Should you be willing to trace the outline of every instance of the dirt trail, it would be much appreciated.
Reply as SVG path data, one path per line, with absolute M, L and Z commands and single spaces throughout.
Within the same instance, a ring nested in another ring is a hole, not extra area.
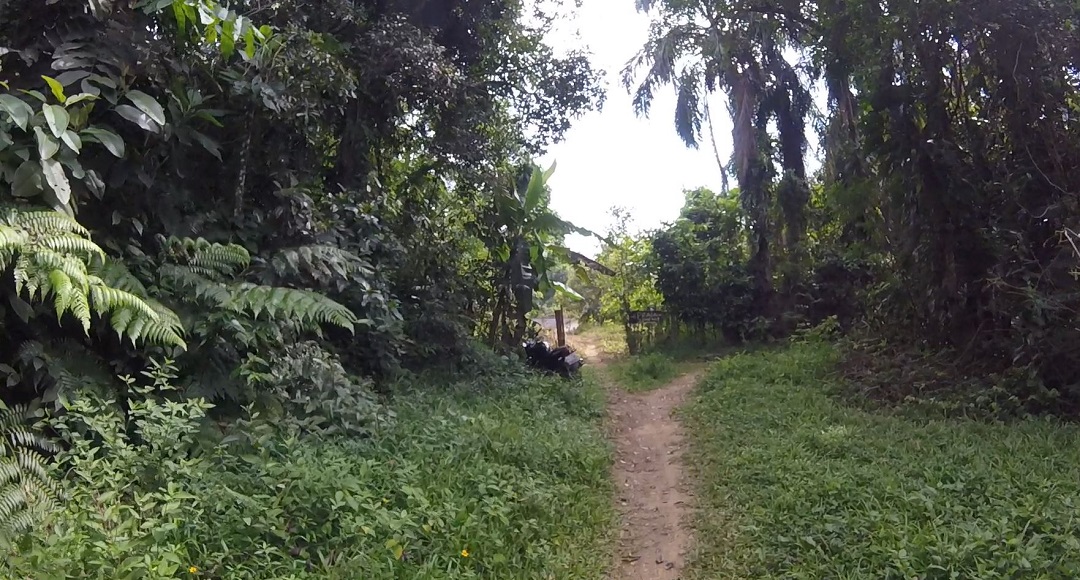
M 673 412 L 683 403 L 697 382 L 700 370 L 678 378 L 662 388 L 642 393 L 629 393 L 614 385 L 609 390 L 609 410 L 616 449 L 613 477 L 616 487 L 616 503 L 621 516 L 620 540 L 610 580 L 674 580 L 681 577 L 692 538 L 690 526 L 691 494 L 683 474 L 681 459 L 683 447 L 683 432 Z M 586 338 L 579 347 L 592 366 L 604 367 L 604 353 Z
M 682 430 L 673 413 L 685 400 L 697 381 L 697 373 L 681 377 L 664 387 L 650 392 L 633 394 L 617 390 L 613 392 L 610 409 L 615 431 L 617 450 L 614 472 L 618 505 L 623 518 L 615 580 L 666 580 L 680 578 L 691 539 L 689 526 L 690 494 L 685 485 L 681 460 L 683 439 Z

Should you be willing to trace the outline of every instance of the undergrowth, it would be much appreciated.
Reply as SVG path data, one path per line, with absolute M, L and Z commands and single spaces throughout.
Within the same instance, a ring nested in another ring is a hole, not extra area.
M 607 475 L 611 453 L 598 425 L 603 400 L 595 385 L 546 379 L 508 369 L 465 382 L 434 384 L 429 377 L 397 389 L 390 407 L 396 418 L 376 425 L 367 438 L 305 434 L 304 430 L 254 417 L 211 437 L 206 434 L 205 413 L 209 406 L 200 400 L 178 401 L 169 396 L 169 368 L 158 368 L 153 384 L 138 391 L 143 398 L 131 401 L 127 420 L 107 401 L 88 395 L 68 404 L 68 414 L 56 424 L 67 444 L 53 470 L 64 478 L 65 505 L 44 526 L 9 549 L 0 569 L 3 578 L 144 578 L 191 577 L 240 579 L 333 578 L 345 579 L 558 578 L 601 578 L 608 562 L 608 533 L 612 526 L 611 490 Z
M 837 388 L 827 372 L 838 357 L 835 348 L 821 341 L 811 340 L 787 348 L 733 356 L 714 365 L 686 413 L 693 444 L 689 460 L 701 485 L 698 548 L 691 578 L 882 579 L 1015 578 L 1080 578 L 1080 427 L 1046 417 L 1006 423 L 872 412 L 853 407 L 829 394 Z
M 968 360 L 962 351 L 943 349 L 928 351 L 880 340 L 849 340 L 842 342 L 839 370 L 842 378 L 837 393 L 853 404 L 870 409 L 881 409 L 925 415 L 1003 420 L 1048 414 L 1075 416 L 1080 409 L 1080 391 L 1075 387 L 1049 388 L 1039 379 L 1036 367 L 1011 364 L 1006 358 L 988 366 L 984 361 Z
M 609 365 L 610 372 L 618 385 L 627 391 L 636 392 L 650 390 L 664 385 L 680 374 L 680 368 L 672 358 L 660 353 L 652 353 L 643 355 L 619 359 Z

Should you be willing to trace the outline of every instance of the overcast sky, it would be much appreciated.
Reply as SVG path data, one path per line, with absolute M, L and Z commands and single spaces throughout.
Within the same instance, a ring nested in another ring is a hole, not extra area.
M 698 150 L 685 148 L 673 125 L 675 96 L 671 89 L 663 89 L 654 101 L 649 119 L 638 118 L 634 113 L 628 91 L 620 85 L 620 73 L 624 65 L 640 49 L 647 37 L 648 16 L 635 11 L 634 0 L 586 0 L 575 18 L 550 34 L 549 41 L 556 49 L 569 49 L 587 45 L 591 51 L 593 66 L 606 72 L 607 100 L 602 111 L 589 114 L 576 121 L 563 142 L 553 146 L 540 162 L 545 167 L 555 160 L 557 168 L 550 181 L 553 209 L 566 220 L 601 233 L 610 225 L 608 209 L 617 205 L 630 209 L 638 229 L 651 229 L 674 219 L 682 205 L 684 189 L 705 186 L 719 191 L 721 179 L 711 144 L 706 140 Z M 727 161 L 731 154 L 731 128 L 726 105 L 720 96 L 714 96 L 710 102 L 721 159 Z M 574 236 L 567 240 L 571 248 L 592 254 L 600 249 L 595 240 Z

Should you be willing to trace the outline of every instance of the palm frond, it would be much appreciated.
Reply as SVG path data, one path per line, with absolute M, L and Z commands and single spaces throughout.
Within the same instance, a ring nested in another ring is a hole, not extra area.
M 680 76 L 677 88 L 677 98 L 675 112 L 675 124 L 677 132 L 687 146 L 693 148 L 697 148 L 704 114 L 702 106 L 702 81 L 700 68 L 692 67 L 686 67 Z

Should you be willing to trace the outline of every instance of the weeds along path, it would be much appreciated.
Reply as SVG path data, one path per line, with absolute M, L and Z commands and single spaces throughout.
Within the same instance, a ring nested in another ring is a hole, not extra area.
M 591 364 L 604 374 L 608 385 L 611 432 L 616 448 L 613 476 L 616 487 L 616 506 L 621 516 L 620 538 L 610 580 L 673 580 L 680 577 L 692 539 L 690 524 L 691 496 L 682 465 L 683 430 L 675 415 L 697 382 L 701 371 L 688 373 L 655 390 L 639 393 L 630 393 L 612 383 L 605 369 L 605 354 L 597 344 L 587 338 L 578 343 Z

